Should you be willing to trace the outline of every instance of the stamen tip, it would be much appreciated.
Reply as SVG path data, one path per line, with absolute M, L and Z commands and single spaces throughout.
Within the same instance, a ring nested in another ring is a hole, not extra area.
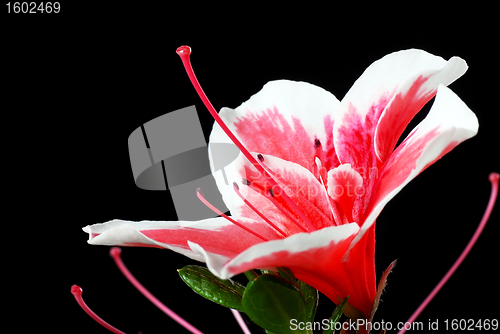
M 252 184 L 251 181 L 248 180 L 244 178 L 242 178 L 242 184 L 249 186 Z
M 202 197 L 204 197 L 204 195 L 202 191 L 201 192 L 201 188 L 197 188 L 196 191 L 197 189 L 197 194 Z
M 120 256 L 121 252 L 121 248 L 117 247 L 112 247 L 110 250 L 110 256 L 114 258 L 116 258 Z
M 74 295 L 80 295 L 82 294 L 82 290 L 80 286 L 76 285 L 72 285 L 71 289 L 71 293 Z
M 191 48 L 188 46 L 181 46 L 176 49 L 176 53 L 180 56 L 186 55 L 190 55 L 191 53 Z
M 239 190 L 239 187 L 237 183 L 235 182 L 233 182 L 233 187 L 237 190 Z
M 258 158 L 260 162 L 264 162 L 264 158 L 262 154 L 258 154 L 257 157 Z
M 493 173 L 490 173 L 489 177 L 489 181 L 492 183 L 498 183 L 500 178 L 500 174 L 495 172 L 491 172 Z
M 321 142 L 316 138 L 314 141 L 314 148 L 316 149 L 320 147 L 321 146 Z

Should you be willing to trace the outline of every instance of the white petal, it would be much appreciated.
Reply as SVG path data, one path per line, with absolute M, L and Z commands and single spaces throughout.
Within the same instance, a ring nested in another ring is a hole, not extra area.
M 351 157 L 349 146 L 359 137 L 351 137 L 352 131 L 347 131 L 355 126 L 365 135 L 368 143 L 374 142 L 377 156 L 381 161 L 385 161 L 408 123 L 427 101 L 433 97 L 439 84 L 448 85 L 466 72 L 467 66 L 463 60 L 455 56 L 448 61 L 421 50 L 412 49 L 392 53 L 371 64 L 354 84 L 341 102 L 337 119 L 334 128 L 334 138 L 338 156 L 341 163 L 353 163 L 353 167 L 360 167 L 355 158 Z M 395 100 L 402 101 L 391 108 Z M 368 147 L 359 147 L 358 151 L 368 149 Z
M 113 220 L 106 223 L 88 226 L 82 229 L 89 234 L 89 243 L 95 245 L 156 247 L 170 249 L 197 260 L 204 260 L 196 253 L 192 253 L 187 242 L 192 241 L 200 244 L 211 252 L 232 257 L 262 240 L 223 218 L 219 217 L 194 222 L 180 221 L 144 221 L 138 222 L 118 220 Z M 268 239 L 276 238 L 276 232 L 267 225 L 248 219 L 239 218 L 238 222 L 242 223 L 253 231 Z

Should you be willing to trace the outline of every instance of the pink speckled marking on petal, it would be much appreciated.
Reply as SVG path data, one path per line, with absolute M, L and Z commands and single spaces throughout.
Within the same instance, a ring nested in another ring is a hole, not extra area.
M 285 160 L 297 163 L 305 168 L 310 169 L 311 165 L 314 161 L 314 137 L 310 136 L 302 125 L 299 119 L 292 117 L 293 123 L 293 127 L 289 125 L 285 118 L 275 106 L 274 108 L 265 110 L 261 115 L 249 112 L 244 116 L 239 118 L 234 124 L 237 136 L 240 138 L 249 151 L 257 152 L 275 156 Z
M 360 113 L 351 105 L 348 113 L 345 114 L 338 129 L 338 134 L 339 138 L 336 138 L 336 148 L 339 159 L 343 164 L 349 163 L 363 178 L 363 184 L 364 194 L 357 197 L 353 206 L 353 220 L 360 223 L 370 199 L 373 186 L 377 179 L 380 166 L 378 158 L 375 151 L 374 142 L 374 137 L 377 123 L 382 112 L 392 96 L 392 93 L 381 96 L 378 102 L 371 106 L 370 109 L 363 120 Z
M 422 87 L 430 77 L 425 77 L 421 75 L 416 79 L 406 93 L 397 93 L 382 114 L 378 123 L 375 137 L 377 154 L 382 162 L 387 159 L 395 147 L 397 142 L 408 124 L 413 118 L 431 98 L 435 96 L 437 88 L 426 91 L 422 91 Z
M 328 171 L 339 166 L 340 164 L 335 149 L 333 134 L 334 121 L 331 116 L 325 116 L 324 121 L 323 119 L 325 132 L 327 135 L 327 139 L 325 143 L 322 143 L 323 149 L 324 151 L 325 161 L 322 161 L 323 167 Z

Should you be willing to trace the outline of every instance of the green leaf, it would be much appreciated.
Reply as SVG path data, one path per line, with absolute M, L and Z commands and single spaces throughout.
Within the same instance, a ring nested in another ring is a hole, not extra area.
M 300 333 L 306 334 L 307 331 L 292 330 L 293 326 L 291 320 L 295 320 L 297 324 L 302 323 L 306 321 L 306 308 L 304 299 L 299 289 L 287 280 L 277 275 L 267 274 L 263 274 L 254 280 L 249 282 L 243 295 L 242 304 L 245 311 L 252 321 L 266 330 L 277 334 Z
M 313 322 L 314 320 L 317 308 L 319 295 L 317 290 L 311 286 L 297 279 L 297 284 L 303 295 L 305 301 L 306 311 L 306 322 Z
M 289 268 L 283 267 L 277 267 L 277 269 L 280 275 L 281 276 L 289 281 L 293 284 L 296 284 L 296 279 L 293 273 Z
M 350 296 L 348 296 L 343 299 L 341 303 L 338 304 L 334 310 L 330 319 L 329 320 L 329 328 L 322 333 L 325 334 L 332 334 L 334 331 L 335 327 L 335 323 L 339 320 L 343 313 L 345 307 L 346 307 L 349 297 Z
M 245 287 L 242 285 L 229 279 L 227 280 L 223 280 L 213 275 L 207 268 L 193 265 L 189 265 L 177 271 L 185 283 L 197 293 L 202 296 L 214 302 L 223 306 L 245 312 L 241 302 Z

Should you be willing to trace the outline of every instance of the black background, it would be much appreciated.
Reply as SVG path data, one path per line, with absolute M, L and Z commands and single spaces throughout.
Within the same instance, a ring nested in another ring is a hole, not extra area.
M 367 66 L 389 52 L 416 47 L 448 59 L 458 55 L 469 63 L 469 72 L 450 86 L 479 117 L 479 135 L 464 143 L 419 176 L 388 204 L 378 219 L 376 254 L 377 276 L 395 259 L 399 259 L 374 320 L 394 323 L 407 319 L 450 267 L 472 235 L 484 212 L 490 191 L 488 173 L 499 170 L 497 29 L 485 8 L 476 14 L 471 8 L 416 9 L 384 8 L 342 8 L 304 4 L 275 8 L 246 5 L 203 8 L 191 3 L 160 7 L 138 4 L 104 8 L 63 4 L 60 14 L 9 14 L 1 7 L 2 31 L 0 35 L 3 131 L 3 174 L 6 193 L 3 238 L 4 273 L 9 279 L 3 294 L 15 293 L 16 298 L 9 301 L 9 307 L 21 332 L 31 328 L 67 333 L 106 333 L 79 308 L 69 290 L 73 283 L 82 286 L 87 304 L 104 319 L 127 333 L 182 333 L 186 332 L 138 293 L 119 272 L 108 255 L 109 248 L 88 245 L 82 227 L 116 218 L 132 220 L 177 220 L 168 192 L 147 192 L 135 187 L 129 162 L 127 138 L 139 125 L 166 113 L 195 103 L 208 140 L 212 120 L 190 84 L 175 50 L 179 45 L 191 45 L 194 70 L 215 108 L 238 106 L 271 80 L 286 79 L 306 81 L 325 88 L 341 99 Z M 441 292 L 418 318 L 426 325 L 437 318 L 442 331 L 445 319 L 498 319 L 499 304 L 497 239 L 499 218 L 498 206 L 476 247 Z M 168 250 L 124 248 L 123 259 L 135 276 L 162 301 L 205 333 L 241 332 L 229 311 L 194 294 L 180 279 L 175 270 L 194 262 Z M 321 297 L 317 320 L 329 317 L 334 304 Z M 409 127 L 415 126 L 425 116 L 428 106 Z

